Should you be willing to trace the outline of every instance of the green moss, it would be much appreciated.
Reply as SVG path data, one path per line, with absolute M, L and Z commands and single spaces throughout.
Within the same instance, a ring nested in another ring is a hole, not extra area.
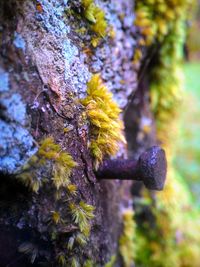
M 48 236 L 51 240 L 52 244 L 56 244 L 55 258 L 58 266 L 66 267 L 69 266 L 80 266 L 80 261 L 82 258 L 83 251 L 82 247 L 88 243 L 91 228 L 90 223 L 94 216 L 94 207 L 79 199 L 77 186 L 71 183 L 70 177 L 72 173 L 72 169 L 77 166 L 71 155 L 66 152 L 62 151 L 61 146 L 54 142 L 53 138 L 50 137 L 43 140 L 40 144 L 38 151 L 29 161 L 24 167 L 21 173 L 18 174 L 17 178 L 30 188 L 34 193 L 43 194 L 43 187 L 48 184 L 48 189 L 50 193 L 55 192 L 52 195 L 55 210 L 50 210 L 49 215 L 46 219 Z M 31 251 L 32 245 L 21 246 L 19 250 L 33 258 L 32 254 L 36 255 Z M 69 235 L 66 237 L 66 231 Z M 65 238 L 61 238 L 64 234 Z M 36 258 L 38 254 L 34 257 Z
M 99 44 L 100 40 L 106 36 L 107 30 L 107 23 L 105 18 L 105 14 L 103 10 L 98 6 L 94 3 L 94 0 L 82 0 L 83 14 L 84 18 L 89 22 L 89 26 L 91 30 L 95 33 L 95 36 L 92 37 L 91 42 L 92 46 L 95 47 Z
M 93 261 L 88 259 L 89 260 L 86 260 L 83 266 L 84 267 L 94 267 L 95 265 Z
M 82 233 L 83 233 L 85 237 L 89 237 L 88 236 L 90 232 L 90 226 L 89 221 L 94 218 L 94 212 L 93 214 L 94 208 L 94 207 L 85 203 L 85 202 L 82 201 L 78 204 L 80 205 L 73 204 L 75 203 L 70 203 L 70 208 L 72 216 L 74 223 L 78 225 L 81 232 Z
M 57 223 L 61 222 L 61 217 L 59 212 L 55 211 L 53 211 L 52 214 L 52 219 L 55 224 L 59 224 Z
M 129 267 L 133 266 L 134 262 L 135 249 L 134 245 L 135 229 L 135 224 L 133 218 L 133 211 L 131 210 L 126 210 L 123 215 L 123 231 L 121 236 L 119 240 L 119 251 L 121 256 L 123 260 L 123 266 L 125 267 Z
M 97 169 L 99 164 L 105 156 L 115 155 L 118 150 L 118 145 L 120 141 L 124 141 L 124 138 L 122 134 L 123 125 L 119 118 L 119 115 L 121 111 L 117 105 L 112 98 L 112 94 L 108 90 L 101 80 L 100 75 L 97 74 L 92 76 L 91 80 L 88 82 L 87 91 L 87 97 L 80 102 L 86 107 L 86 112 L 88 117 L 90 121 L 90 149 L 93 156 L 95 160 L 94 165 Z
M 65 254 L 61 252 L 61 254 L 60 252 L 57 256 L 57 262 L 59 266 L 60 267 L 66 267 L 68 263 L 67 262 L 66 255 Z
M 157 205 L 152 199 L 144 207 L 144 201 L 140 203 L 138 202 L 136 206 L 136 210 L 135 214 L 137 221 L 140 217 L 144 218 L 142 214 L 143 210 L 148 210 L 149 215 L 151 212 L 151 220 L 140 221 L 136 228 L 136 247 L 135 262 L 140 266 L 147 266 L 164 267 L 168 267 L 172 266 L 177 267 L 197 267 L 199 264 L 199 247 L 200 243 L 199 226 L 199 221 L 200 215 L 198 210 L 194 209 L 188 189 L 182 178 L 177 173 L 173 173 L 173 186 L 169 186 L 166 192 L 162 193 L 157 196 Z M 150 199 L 150 195 L 145 192 L 144 199 Z M 182 201 L 177 201 L 177 199 L 182 199 Z
M 161 47 L 163 51 L 163 44 L 169 41 L 172 41 L 172 51 L 170 48 L 170 53 L 177 49 L 180 44 L 180 40 L 183 36 L 184 26 L 185 28 L 184 22 L 186 18 L 187 13 L 189 4 L 191 4 L 192 0 L 159 0 L 161 1 L 153 0 L 147 0 L 143 1 L 136 1 L 136 7 L 135 5 L 136 12 L 136 16 L 135 25 L 139 28 L 141 36 L 138 43 L 141 52 L 143 50 L 142 47 L 147 46 L 151 46 L 157 44 L 157 47 Z M 142 53 L 139 53 L 137 48 L 135 56 L 135 60 L 139 61 L 142 57 Z M 165 41 L 167 37 L 168 41 Z
M 62 186 L 66 186 L 70 184 L 69 178 L 71 174 L 72 170 L 77 164 L 73 159 L 70 154 L 62 151 L 61 147 L 57 144 L 55 144 L 52 138 L 48 137 L 41 142 L 38 151 L 28 162 L 23 168 L 21 172 L 16 177 L 36 193 L 39 191 L 40 187 L 48 181 L 48 179 L 44 177 L 41 177 L 41 170 L 44 169 L 47 164 L 51 170 L 52 174 L 52 181 L 55 187 L 58 189 Z
M 82 0 L 83 12 L 84 16 L 91 24 L 91 28 L 97 35 L 101 37 L 105 37 L 106 33 L 107 25 L 107 23 L 105 19 L 105 14 L 103 10 L 96 5 L 94 4 L 94 0 Z
M 135 25 L 138 26 L 143 37 L 144 43 L 148 46 L 156 42 L 162 42 L 166 36 L 171 35 L 171 31 L 175 24 L 179 21 L 186 18 L 186 13 L 188 9 L 188 5 L 193 1 L 189 0 L 159 0 L 161 1 L 153 0 L 146 0 L 142 1 L 136 1 L 136 16 Z
M 106 263 L 104 267 L 113 267 L 116 261 L 116 255 L 111 256 L 111 259 L 109 260 L 110 261 Z
M 80 267 L 81 266 L 78 259 L 79 258 L 73 257 L 71 261 L 71 265 L 69 266 L 74 267 Z

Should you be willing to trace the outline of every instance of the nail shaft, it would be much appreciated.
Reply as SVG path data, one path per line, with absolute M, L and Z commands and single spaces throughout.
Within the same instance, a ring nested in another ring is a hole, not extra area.
M 96 173 L 97 178 L 102 179 L 109 179 L 130 180 L 134 180 L 143 181 L 146 187 L 151 190 L 162 190 L 165 182 L 167 169 L 167 163 L 165 153 L 163 149 L 158 146 L 153 146 L 142 153 L 137 161 L 129 159 L 127 160 L 115 159 L 117 160 L 108 160 L 104 161 Z
M 105 160 L 98 170 L 96 174 L 99 179 L 110 179 L 129 180 L 140 180 L 137 168 L 137 162 L 132 160 L 107 160 L 106 162 Z

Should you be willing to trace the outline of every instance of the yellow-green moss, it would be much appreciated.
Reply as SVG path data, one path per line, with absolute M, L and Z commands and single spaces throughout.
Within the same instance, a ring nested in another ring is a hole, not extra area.
M 176 40 L 177 40 L 175 35 L 181 33 L 182 35 L 183 28 L 182 24 L 186 17 L 189 4 L 194 0 L 146 0 L 142 1 L 136 1 L 135 5 L 136 15 L 135 25 L 140 29 L 141 36 L 139 40 L 138 44 L 141 50 L 143 46 L 147 46 L 146 47 L 160 43 L 158 47 L 162 47 L 162 43 L 166 41 L 165 38 L 171 39 L 174 45 L 176 46 Z M 137 60 L 139 61 L 142 56 L 142 52 L 138 58 L 139 53 L 137 52 L 135 56 L 135 61 Z M 180 41 L 180 37 L 178 41 Z
M 129 267 L 133 266 L 134 261 L 135 249 L 134 245 L 135 231 L 135 224 L 133 218 L 133 211 L 131 210 L 126 210 L 123 215 L 123 231 L 121 236 L 119 240 L 119 251 L 121 256 L 123 260 L 123 266 L 125 267 Z
M 80 267 L 81 266 L 77 257 L 73 257 L 71 260 L 71 267 Z
M 119 115 L 121 111 L 116 103 L 112 100 L 112 95 L 102 81 L 99 74 L 95 74 L 88 83 L 87 88 L 87 97 L 80 102 L 86 107 L 86 112 L 90 122 L 90 146 L 91 152 L 95 159 L 94 167 L 97 168 L 100 162 L 103 160 L 104 156 L 108 156 L 115 155 L 118 150 L 118 146 L 119 142 L 124 140 L 122 133 L 123 125 L 119 118 Z
M 35 192 L 37 193 L 39 189 L 43 183 L 47 182 L 47 178 L 41 176 L 37 170 L 45 167 L 46 164 L 50 164 L 49 168 L 52 169 L 52 180 L 54 185 L 58 190 L 62 186 L 68 186 L 70 183 L 69 177 L 70 177 L 72 170 L 77 164 L 73 159 L 70 154 L 62 151 L 60 145 L 54 143 L 53 138 L 49 137 L 41 141 L 38 151 L 28 162 L 23 168 L 19 175 L 16 177 L 19 179 L 27 186 Z
M 89 260 L 86 260 L 83 266 L 84 267 L 95 267 L 96 266 L 93 261 L 88 259 Z
M 82 201 L 80 201 L 79 205 L 73 204 L 75 203 L 70 203 L 69 207 L 70 207 L 71 212 L 74 223 L 78 225 L 81 233 L 83 233 L 85 237 L 88 237 L 90 232 L 90 226 L 89 221 L 94 218 L 94 212 L 93 214 L 94 208 L 94 207 L 85 203 Z
M 107 22 L 105 18 L 105 12 L 98 6 L 94 3 L 94 0 L 82 0 L 83 14 L 84 17 L 88 20 L 90 24 L 90 28 L 95 34 L 96 35 L 91 38 L 91 43 L 93 47 L 97 47 L 97 46 L 99 43 L 101 38 L 103 38 L 106 36 L 107 28 Z
M 116 261 L 116 255 L 112 255 L 109 261 L 109 262 L 106 263 L 104 267 L 113 267 Z
M 107 23 L 105 19 L 105 14 L 103 10 L 94 3 L 94 0 L 82 0 L 82 4 L 84 11 L 84 16 L 91 24 L 91 28 L 97 35 L 101 37 L 105 37 L 106 33 L 107 25 Z
M 58 240 L 63 233 L 61 229 L 69 229 L 69 237 L 66 237 L 64 243 L 59 241 L 60 245 L 56 247 L 56 261 L 58 266 L 66 267 L 69 266 L 79 267 L 82 253 L 82 247 L 87 244 L 89 238 L 91 226 L 90 225 L 91 221 L 94 217 L 94 207 L 79 199 L 77 186 L 70 181 L 70 177 L 72 173 L 72 169 L 77 165 L 71 156 L 71 155 L 66 152 L 62 151 L 61 146 L 54 142 L 53 138 L 49 137 L 41 141 L 38 151 L 29 161 L 24 167 L 21 173 L 16 177 L 36 193 L 40 194 L 44 191 L 41 190 L 45 184 L 51 185 L 52 198 L 54 198 L 55 210 L 50 210 L 46 220 L 48 223 L 47 227 L 48 235 L 53 243 L 58 241 Z M 24 245 L 22 244 L 19 249 L 23 253 L 30 255 L 30 257 L 35 259 L 38 256 L 31 256 L 35 252 L 31 250 L 33 246 L 31 245 Z M 60 205 L 61 201 L 65 204 Z
M 162 42 L 167 35 L 171 34 L 171 30 L 177 22 L 181 19 L 186 19 L 186 12 L 188 8 L 188 4 L 192 2 L 191 0 L 145 0 L 143 1 L 136 1 L 136 16 L 135 25 L 139 27 L 142 35 L 144 39 L 145 45 L 150 45 L 156 42 Z

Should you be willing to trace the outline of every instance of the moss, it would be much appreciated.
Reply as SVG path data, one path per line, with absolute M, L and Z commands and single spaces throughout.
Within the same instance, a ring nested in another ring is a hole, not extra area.
M 137 221 L 140 216 L 144 217 L 143 211 L 147 209 L 151 216 L 151 221 L 146 220 L 137 225 L 136 230 L 136 249 L 135 260 L 137 265 L 147 266 L 164 267 L 168 267 L 172 266 L 177 267 L 197 267 L 199 264 L 199 247 L 200 243 L 199 226 L 198 222 L 200 217 L 199 211 L 194 209 L 189 192 L 182 178 L 178 174 L 171 170 L 169 171 L 173 178 L 173 185 L 169 184 L 167 191 L 157 196 L 157 204 L 145 193 L 144 199 L 150 199 L 149 203 L 144 206 L 144 201 L 140 203 L 138 202 L 135 214 Z M 177 199 L 181 199 L 183 201 L 177 201 Z
M 66 189 L 68 190 L 69 194 L 74 195 L 78 194 L 77 193 L 77 186 L 73 184 L 68 184 L 70 185 L 67 185 Z
M 93 261 L 88 259 L 89 260 L 86 260 L 83 266 L 84 267 L 94 267 L 95 265 Z
M 107 23 L 105 19 L 105 14 L 103 10 L 101 8 L 94 4 L 94 0 L 82 0 L 83 12 L 84 16 L 91 24 L 91 28 L 97 35 L 101 37 L 105 37 L 106 33 L 107 25 Z
M 111 35 L 109 31 L 110 31 L 109 27 L 108 27 L 106 19 L 104 10 L 99 7 L 95 2 L 94 0 L 80 0 L 80 4 L 79 2 L 76 3 L 70 0 L 72 8 L 70 10 L 69 8 L 65 10 L 65 12 L 68 16 L 72 16 L 76 17 L 81 24 L 83 24 L 83 18 L 85 22 L 84 26 L 83 26 L 77 29 L 77 28 L 74 29 L 77 33 L 81 35 L 85 35 L 86 33 L 90 32 L 91 36 L 91 44 L 93 47 L 97 47 L 100 41 L 106 37 L 106 35 Z
M 105 14 L 103 10 L 98 6 L 94 3 L 94 0 L 82 0 L 83 14 L 84 18 L 86 18 L 90 24 L 90 29 L 97 35 L 92 37 L 91 42 L 92 46 L 96 48 L 99 43 L 100 39 L 105 37 L 106 36 L 107 28 L 107 23 L 105 18 Z
M 184 20 L 186 17 L 186 13 L 188 8 L 188 4 L 192 2 L 189 0 L 180 0 L 176 1 L 164 0 L 159 1 L 155 0 L 150 1 L 146 0 L 144 1 L 136 1 L 136 16 L 135 25 L 139 27 L 142 35 L 144 39 L 146 45 L 148 46 L 156 42 L 162 42 L 167 35 L 171 34 L 171 30 L 175 24 L 183 18 Z
M 94 217 L 94 207 L 86 203 L 79 198 L 77 186 L 71 182 L 70 177 L 72 173 L 72 169 L 77 165 L 69 153 L 62 151 L 62 150 L 60 145 L 54 142 L 53 138 L 49 137 L 41 142 L 38 151 L 28 162 L 24 167 L 21 173 L 18 174 L 17 178 L 27 185 L 34 193 L 43 194 L 43 188 L 48 185 L 48 190 L 55 193 L 52 194 L 54 210 L 50 209 L 48 217 L 44 220 L 47 222 L 47 231 L 48 237 L 56 249 L 55 255 L 56 261 L 58 266 L 66 267 L 67 266 L 80 266 L 80 262 L 82 258 L 83 251 L 82 247 L 86 245 L 89 239 L 91 226 L 90 225 L 91 221 Z M 28 255 L 32 258 L 33 257 L 30 250 L 33 246 L 21 246 L 20 251 Z
M 52 180 L 54 185 L 58 190 L 62 186 L 66 186 L 70 184 L 69 178 L 71 174 L 72 170 L 77 164 L 73 159 L 67 152 L 63 152 L 58 144 L 55 144 L 52 138 L 48 137 L 41 142 L 37 153 L 33 156 L 31 158 L 28 162 L 23 168 L 21 172 L 16 177 L 36 193 L 38 192 L 43 183 L 47 182 L 46 178 L 41 177 L 40 173 L 40 169 L 45 167 L 46 164 L 50 164 L 52 167 Z
M 59 212 L 53 211 L 52 214 L 52 219 L 55 224 L 59 224 L 57 223 L 61 222 L 61 217 Z
M 74 223 L 78 225 L 81 232 L 82 233 L 83 233 L 85 237 L 88 237 L 90 232 L 90 226 L 89 221 L 94 218 L 94 213 L 93 215 L 94 207 L 90 205 L 89 205 L 82 201 L 80 201 L 79 205 L 77 205 L 73 203 L 71 203 L 69 207 L 70 207 L 71 212 Z
M 113 267 L 116 261 L 116 255 L 112 255 L 109 261 L 109 262 L 106 263 L 104 267 Z
M 80 267 L 81 266 L 78 259 L 79 258 L 73 257 L 71 261 L 71 267 Z
M 163 0 L 159 1 L 155 0 L 146 0 L 144 1 L 136 1 L 136 16 L 135 25 L 138 26 L 141 36 L 139 40 L 139 44 L 141 51 L 144 46 L 146 47 L 160 43 L 162 48 L 162 42 L 166 42 L 165 38 L 171 39 L 174 45 L 176 46 L 175 38 L 174 34 L 183 34 L 183 25 L 180 24 L 184 23 L 188 9 L 188 5 L 193 1 L 189 0 L 176 0 L 178 1 Z M 138 59 L 138 51 L 135 56 L 135 60 L 140 60 L 142 56 L 142 53 Z
M 135 228 L 135 224 L 133 218 L 133 211 L 131 210 L 126 210 L 123 215 L 123 231 L 121 236 L 119 240 L 119 251 L 123 261 L 123 266 L 126 267 L 130 267 L 133 265 L 134 261 L 135 250 L 134 246 Z
M 124 141 L 124 138 L 122 134 L 123 125 L 119 118 L 119 115 L 121 111 L 117 105 L 112 99 L 112 95 L 107 88 L 103 83 L 101 79 L 99 74 L 95 74 L 88 83 L 87 90 L 87 97 L 80 102 L 86 107 L 86 112 L 88 117 L 90 121 L 90 145 L 91 152 L 95 160 L 94 165 L 96 169 L 105 156 L 110 156 L 115 155 L 118 150 L 118 145 L 120 141 Z
M 34 244 L 30 242 L 25 242 L 23 243 L 19 246 L 18 251 L 27 255 L 30 259 L 31 264 L 33 264 L 39 253 L 38 247 Z
M 59 253 L 61 254 L 57 255 L 57 262 L 60 267 L 64 267 L 67 266 L 67 262 L 65 256 L 65 254 L 63 253 Z

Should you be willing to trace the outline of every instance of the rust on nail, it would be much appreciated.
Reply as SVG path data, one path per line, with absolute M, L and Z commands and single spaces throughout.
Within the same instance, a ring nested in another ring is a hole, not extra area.
M 165 152 L 163 149 L 158 146 L 153 146 L 140 155 L 138 161 L 133 160 L 129 159 L 125 160 L 118 159 L 114 160 L 108 160 L 104 161 L 96 173 L 97 178 L 102 179 L 109 179 L 130 180 L 135 180 L 142 181 L 147 188 L 151 190 L 162 190 L 164 186 L 166 178 L 167 168 L 167 164 Z

